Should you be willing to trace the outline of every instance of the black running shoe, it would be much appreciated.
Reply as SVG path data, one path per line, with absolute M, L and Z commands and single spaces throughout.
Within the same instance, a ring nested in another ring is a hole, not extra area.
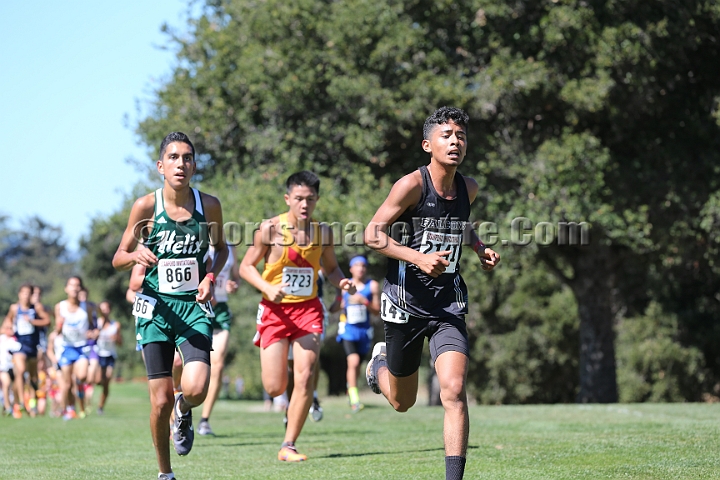
M 194 440 L 194 432 L 192 422 L 192 410 L 188 411 L 185 415 L 181 415 L 179 410 L 178 405 L 182 397 L 182 393 L 176 394 L 174 407 L 175 411 L 175 417 L 172 428 L 172 432 L 174 447 L 178 455 L 185 456 L 191 451 Z

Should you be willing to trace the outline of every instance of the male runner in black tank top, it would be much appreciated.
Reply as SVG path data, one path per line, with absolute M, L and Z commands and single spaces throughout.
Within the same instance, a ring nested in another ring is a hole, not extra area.
M 367 369 L 368 383 L 376 393 L 382 393 L 397 411 L 405 412 L 416 402 L 418 383 L 418 370 L 425 337 L 429 338 L 431 354 L 440 384 L 442 404 L 445 410 L 444 433 L 446 468 L 446 479 L 454 480 L 463 478 L 469 430 L 466 385 L 469 351 L 464 316 L 467 312 L 467 288 L 460 275 L 461 244 L 469 244 L 477 254 L 484 270 L 492 270 L 501 259 L 497 253 L 483 245 L 469 224 L 470 205 L 475 198 L 479 187 L 475 180 L 456 173 L 466 154 L 468 115 L 458 108 L 442 107 L 425 121 L 422 148 L 431 156 L 429 165 L 407 175 L 397 182 L 365 231 L 365 243 L 388 258 L 388 269 L 381 297 L 381 316 L 384 320 L 386 343 L 377 343 Z

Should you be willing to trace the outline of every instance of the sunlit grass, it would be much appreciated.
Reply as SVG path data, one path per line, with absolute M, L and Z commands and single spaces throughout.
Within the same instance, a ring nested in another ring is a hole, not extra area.
M 471 406 L 471 431 L 466 478 L 498 479 L 578 478 L 695 479 L 720 478 L 720 404 L 646 404 L 634 405 Z M 217 437 L 196 437 L 195 447 L 188 457 L 171 457 L 178 479 L 262 478 L 275 479 L 328 479 L 445 478 L 442 444 L 442 408 L 417 405 L 404 415 L 394 412 L 380 397 L 369 394 L 363 398 L 367 408 L 352 415 L 344 398 L 323 398 L 325 418 L 319 423 L 307 422 L 297 446 L 310 460 L 301 464 L 283 464 L 275 458 L 283 437 L 282 414 L 264 411 L 261 402 L 239 401 L 219 401 L 210 421 Z M 92 414 L 85 419 L 67 422 L 54 418 L 0 418 L 0 478 L 17 479 L 152 479 L 157 476 L 156 463 L 149 431 L 146 386 L 140 382 L 115 385 L 103 417 Z

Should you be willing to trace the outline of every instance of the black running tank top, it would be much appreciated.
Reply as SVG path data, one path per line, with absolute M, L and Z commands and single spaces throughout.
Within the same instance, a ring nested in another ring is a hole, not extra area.
M 390 258 L 388 260 L 388 270 L 383 287 L 383 300 L 389 301 L 396 307 L 415 317 L 428 318 L 439 318 L 467 314 L 467 288 L 460 274 L 460 262 L 464 232 L 469 228 L 470 202 L 464 176 L 455 172 L 456 197 L 452 199 L 442 198 L 434 189 L 430 175 L 426 166 L 421 166 L 420 169 L 423 185 L 421 197 L 416 206 L 403 213 L 390 228 L 390 236 L 403 245 L 424 253 L 443 251 L 452 251 L 447 259 L 450 263 L 445 272 L 436 278 L 429 276 L 413 264 Z

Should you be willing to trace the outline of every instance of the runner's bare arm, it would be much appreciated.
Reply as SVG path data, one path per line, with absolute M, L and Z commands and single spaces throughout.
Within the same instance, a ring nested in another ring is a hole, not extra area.
M 253 244 L 249 247 L 240 264 L 239 269 L 239 276 L 262 293 L 266 295 L 270 300 L 276 303 L 280 302 L 284 296 L 283 288 L 290 284 L 284 283 L 273 285 L 263 279 L 256 267 L 261 261 L 265 259 L 270 249 L 270 241 L 274 228 L 273 220 L 268 220 L 263 222 L 258 230 L 254 233 Z
M 50 316 L 48 312 L 47 312 L 42 304 L 38 304 L 34 306 L 36 314 L 41 318 L 30 321 L 33 325 L 38 327 L 42 327 L 50 325 Z
M 97 308 L 94 303 L 88 306 L 87 314 L 90 323 L 90 327 L 86 333 L 86 338 L 96 340 L 99 335 L 99 331 L 97 326 L 97 322 L 91 321 L 97 314 Z
M 390 237 L 386 232 L 388 226 L 397 220 L 403 212 L 417 204 L 421 197 L 422 191 L 422 182 L 419 172 L 413 172 L 396 182 L 388 196 L 375 214 L 365 231 L 364 240 L 367 245 L 379 253 L 388 257 L 414 264 L 427 274 L 433 277 L 437 277 L 444 272 L 449 263 L 446 257 L 453 252 L 448 251 L 434 252 L 427 254 L 423 254 L 418 251 L 402 245 Z
M 126 293 L 126 300 L 130 303 L 134 303 L 135 297 L 135 293 L 139 291 L 142 287 L 144 279 L 146 267 L 137 263 L 132 269 L 127 292 Z
M 149 194 L 137 199 L 131 210 L 127 226 L 124 232 L 120 243 L 112 261 L 113 267 L 118 270 L 127 270 L 138 264 L 148 267 L 157 262 L 157 257 L 147 248 L 136 249 L 139 239 L 146 237 L 149 234 L 154 213 L 154 194 Z
M 224 237 L 222 209 L 220 202 L 217 198 L 206 194 L 202 194 L 202 201 L 205 208 L 205 216 L 208 221 L 208 229 L 211 243 L 214 247 L 214 254 L 211 265 L 209 270 L 214 276 L 218 276 L 224 266 L 229 254 L 229 250 Z M 196 300 L 200 303 L 204 303 L 211 300 L 214 289 L 214 282 L 211 282 L 210 277 L 206 276 L 200 283 L 198 287 L 198 293 Z
M 482 243 L 474 229 L 468 224 L 469 232 L 469 238 L 470 246 L 475 250 L 481 262 L 483 270 L 490 271 L 495 267 L 500 260 L 500 255 L 493 250 L 487 247 Z M 479 188 L 477 181 L 470 177 L 464 177 L 470 202 L 472 204 L 476 198 Z
M 64 321 L 64 317 L 60 314 L 60 303 L 59 303 L 55 305 L 55 315 L 56 321 L 55 328 L 55 332 L 61 333 Z
M 120 322 L 116 322 L 117 324 L 117 329 L 116 334 L 115 334 L 113 339 L 118 346 L 122 346 L 123 344 L 122 331 L 122 325 Z
M 342 292 L 340 291 L 339 290 L 332 304 L 329 306 L 328 311 L 331 313 L 335 313 L 340 310 L 344 307 L 342 297 Z
M 56 337 L 58 333 L 55 331 L 53 331 L 48 334 L 47 341 L 48 349 L 47 347 L 46 353 L 50 360 L 52 365 L 57 365 L 58 358 L 55 355 L 54 342 Z
M 463 176 L 466 186 L 468 193 L 469 200 L 472 205 L 476 197 L 479 190 L 479 186 L 476 180 L 470 177 Z
M 380 301 L 380 290 L 379 283 L 374 280 L 370 280 L 370 288 L 372 295 L 372 300 L 367 306 L 368 311 L 372 314 L 379 315 L 381 306 Z
M 500 262 L 500 255 L 493 250 L 483 244 L 472 227 L 468 225 L 469 233 L 468 239 L 470 240 L 470 245 L 476 253 L 481 262 L 482 268 L 483 270 L 488 271 L 492 270 Z
M 329 240 L 323 243 L 323 250 L 321 258 L 321 263 L 324 274 L 328 281 L 340 289 L 347 292 L 352 295 L 356 293 L 356 288 L 352 280 L 345 277 L 338 264 L 334 248 L 333 233 L 328 225 L 322 223 L 322 238 Z
M 12 323 L 17 311 L 17 305 L 12 303 L 4 319 L 4 322 L 10 322 Z
M 227 293 L 234 293 L 238 288 L 240 280 L 239 268 L 233 268 L 236 266 L 234 264 L 230 271 L 230 278 L 226 285 L 226 289 Z M 229 247 L 233 255 L 233 259 L 237 259 L 236 247 L 234 245 L 230 245 Z

